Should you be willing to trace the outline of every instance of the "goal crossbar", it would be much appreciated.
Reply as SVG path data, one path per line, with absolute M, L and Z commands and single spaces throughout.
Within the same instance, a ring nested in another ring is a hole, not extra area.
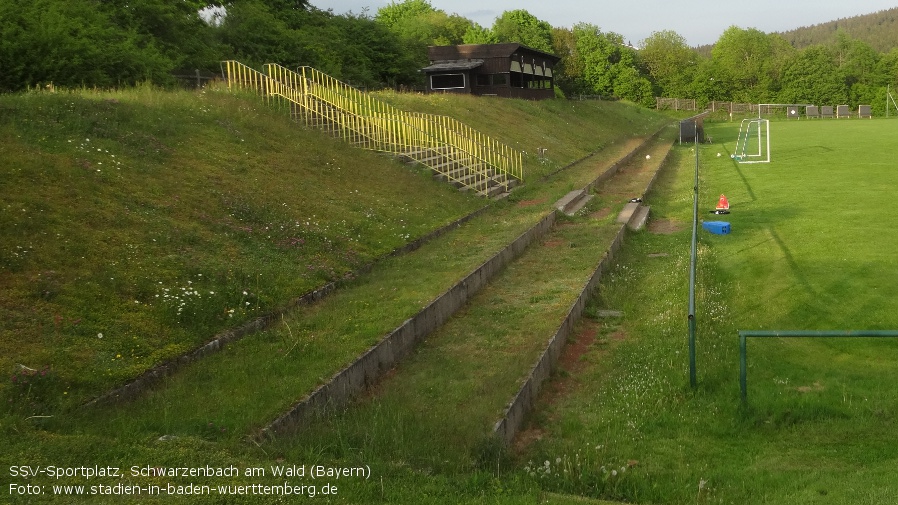
M 744 404 L 747 400 L 747 338 L 799 338 L 803 337 L 820 338 L 848 338 L 871 337 L 877 338 L 886 337 L 898 337 L 898 331 L 890 330 L 837 330 L 823 331 L 801 330 L 762 330 L 754 331 L 738 330 L 740 353 L 740 387 L 741 399 Z

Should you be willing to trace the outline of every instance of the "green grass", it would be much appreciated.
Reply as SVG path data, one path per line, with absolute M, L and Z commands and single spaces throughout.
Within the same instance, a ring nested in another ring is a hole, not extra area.
M 896 329 L 893 213 L 890 121 L 774 122 L 772 164 L 737 165 L 730 158 L 738 126 L 728 122 L 705 125 L 718 144 L 701 146 L 701 217 L 732 222 L 731 235 L 701 234 L 699 248 L 698 389 L 688 388 L 685 320 L 694 155 L 690 146 L 677 147 L 654 192 L 647 196 L 657 228 L 629 235 L 620 264 L 606 277 L 588 313 L 620 309 L 623 317 L 586 320 L 573 340 L 583 346 L 544 394 L 523 442 L 506 452 L 481 438 L 513 383 L 513 367 L 527 368 L 531 344 L 548 328 L 582 267 L 591 261 L 592 242 L 554 256 L 555 241 L 529 252 L 457 319 L 444 327 L 361 403 L 290 438 L 257 444 L 246 437 L 544 214 L 557 198 L 595 178 L 595 168 L 610 162 L 659 124 L 659 117 L 618 104 L 501 101 L 469 102 L 470 97 L 389 97 L 433 112 L 475 117 L 475 104 L 490 103 L 480 128 L 503 140 L 550 148 L 548 161 L 528 158 L 534 169 L 526 186 L 479 218 L 409 255 L 385 259 L 323 302 L 174 375 L 152 392 L 121 406 L 78 410 L 71 407 L 236 323 L 267 311 L 486 203 L 433 182 L 422 172 L 295 127 L 254 100 L 221 93 L 168 93 L 142 88 L 125 92 L 0 96 L 1 159 L 0 252 L 0 368 L 10 377 L 0 385 L 3 461 L 13 465 L 61 465 L 262 467 L 267 476 L 224 479 L 133 477 L 87 484 L 280 484 L 269 467 L 283 465 L 371 466 L 371 479 L 291 480 L 297 484 L 336 484 L 339 494 L 315 499 L 337 503 L 600 503 L 608 499 L 642 503 L 894 503 L 898 498 L 894 482 L 898 343 L 887 340 L 754 339 L 749 344 L 749 404 L 739 403 L 737 329 Z M 66 496 L 17 496 L 8 484 L 85 484 L 81 477 L 23 479 L 2 468 L 0 503 L 71 502 Z M 553 239 L 568 245 L 602 236 L 595 219 L 580 217 L 561 223 Z M 610 219 L 635 186 L 599 194 L 591 209 Z M 178 498 L 183 503 L 278 503 L 276 496 Z M 598 149 L 599 155 L 544 182 L 538 178 Z M 706 214 L 724 192 L 733 212 L 725 217 Z M 519 132 L 491 127 L 523 114 L 529 118 Z M 374 169 L 390 175 L 383 187 L 368 175 Z M 132 502 L 171 503 L 171 496 L 144 497 Z M 83 503 L 121 503 L 95 495 Z M 504 385 L 484 387 L 491 376 Z
M 732 234 L 718 236 L 701 231 L 699 249 L 697 390 L 688 389 L 686 306 L 693 155 L 690 145 L 679 149 L 679 169 L 663 181 L 662 201 L 653 200 L 654 219 L 683 223 L 681 230 L 671 235 L 640 233 L 629 242 L 623 262 L 602 285 L 596 307 L 623 310 L 622 320 L 593 322 L 602 338 L 582 357 L 587 366 L 567 384 L 571 392 L 537 413 L 534 428 L 545 433 L 522 457 L 538 461 L 560 461 L 572 470 L 568 474 L 535 477 L 542 488 L 645 503 L 893 503 L 898 492 L 889 473 L 898 456 L 888 438 L 895 428 L 898 399 L 892 386 L 898 374 L 898 342 L 882 339 L 754 339 L 749 342 L 749 402 L 739 402 L 737 329 L 895 329 L 898 321 L 892 302 L 896 274 L 888 251 L 898 243 L 898 235 L 888 224 L 895 203 L 887 201 L 888 188 L 898 182 L 888 167 L 891 122 L 773 122 L 772 164 L 739 165 L 730 160 L 738 127 L 731 124 L 705 125 L 719 144 L 701 146 L 701 219 L 731 221 Z M 722 192 L 729 198 L 732 214 L 723 217 L 707 214 Z
M 33 94 L 0 97 L 3 214 L 0 258 L 3 314 L 0 367 L 11 379 L 2 383 L 4 459 L 35 465 L 177 465 L 192 464 L 256 466 L 285 463 L 341 465 L 358 460 L 332 458 L 276 443 L 259 447 L 244 438 L 383 335 L 542 216 L 556 198 L 596 177 L 589 171 L 572 169 L 544 184 L 539 177 L 596 150 L 596 164 L 613 162 L 665 119 L 621 104 L 594 104 L 491 102 L 490 112 L 501 125 L 527 112 L 565 147 L 539 162 L 526 186 L 482 217 L 411 255 L 383 260 L 319 305 L 290 315 L 283 323 L 180 372 L 135 403 L 80 411 L 72 407 L 164 360 L 209 339 L 215 333 L 266 312 L 486 203 L 431 180 L 428 174 L 375 154 L 355 150 L 296 126 L 253 99 L 210 90 L 203 93 L 170 93 L 141 88 L 122 92 Z M 417 467 L 374 459 L 380 485 L 341 483 L 342 502 L 470 502 L 528 502 L 535 503 L 543 493 L 528 483 L 497 478 L 488 473 L 426 475 Z M 595 142 L 573 148 L 582 134 L 561 125 L 582 120 L 596 127 Z M 127 478 L 126 483 L 163 484 L 164 478 Z M 523 141 L 543 147 L 533 133 L 521 134 Z M 84 484 L 75 477 L 59 479 L 62 484 Z M 250 504 L 269 501 L 255 497 L 242 500 Z M 537 116 L 548 107 L 554 119 Z M 18 482 L 9 471 L 2 482 Z M 10 493 L 8 500 L 31 502 Z
M 457 315 L 427 338 L 362 404 L 336 419 L 320 423 L 295 437 L 295 446 L 317 448 L 340 460 L 350 454 L 373 460 L 404 460 L 416 467 L 430 468 L 437 473 L 463 473 L 498 464 L 507 466 L 490 439 L 494 423 L 500 419 L 509 400 L 516 394 L 523 380 L 559 326 L 621 226 L 616 223 L 617 213 L 602 208 L 612 200 L 617 211 L 627 199 L 604 192 L 573 218 L 563 218 L 540 243 L 530 247 L 521 258 L 506 268 L 491 284 L 475 295 Z M 641 181 L 644 188 L 671 141 L 667 138 L 648 148 L 656 156 L 654 164 L 638 158 L 625 167 L 607 185 L 620 191 Z M 330 447 L 331 440 L 350 440 L 347 446 Z M 596 167 L 584 162 L 583 168 L 595 172 Z M 391 420 L 388 426 L 381 425 L 384 418 Z
M 377 258 L 412 239 L 481 207 L 484 203 L 432 182 L 426 175 L 372 153 L 351 150 L 279 118 L 255 99 L 239 99 L 222 92 L 172 93 L 139 89 L 116 93 L 31 94 L 0 97 L 2 175 L 0 189 L 4 196 L 0 222 L 0 309 L 3 313 L 0 368 L 10 375 L 20 364 L 37 370 L 49 366 L 63 388 L 51 404 L 64 395 L 77 403 L 211 338 L 217 332 L 273 310 L 300 295 Z M 4 380 L 0 392 L 6 401 L 9 383 Z
M 590 263 L 593 244 L 568 248 L 552 262 L 554 241 L 530 251 L 458 319 L 444 327 L 375 391 L 341 416 L 325 420 L 294 437 L 257 444 L 246 437 L 548 211 L 552 201 L 595 178 L 595 168 L 611 161 L 659 123 L 659 117 L 621 105 L 489 101 L 491 123 L 528 113 L 519 137 L 537 148 L 549 136 L 561 136 L 523 188 L 476 220 L 409 255 L 382 260 L 368 273 L 347 282 L 330 298 L 169 378 L 153 392 L 122 406 L 83 410 L 67 408 L 243 319 L 253 317 L 486 203 L 446 188 L 408 167 L 296 128 L 253 100 L 210 91 L 200 95 L 140 89 L 119 93 L 0 96 L 2 218 L 0 256 L 1 366 L 11 378 L 2 384 L 2 459 L 13 465 L 262 467 L 267 476 L 226 479 L 131 477 L 87 484 L 280 484 L 269 467 L 283 465 L 371 466 L 371 478 L 325 479 L 339 487 L 337 496 L 315 498 L 338 503 L 602 503 L 601 499 L 643 503 L 894 503 L 898 497 L 894 475 L 898 343 L 887 340 L 751 340 L 748 405 L 739 403 L 737 329 L 898 329 L 890 300 L 895 298 L 891 188 L 897 181 L 889 169 L 891 121 L 774 122 L 773 164 L 739 165 L 729 159 L 738 126 L 728 123 L 706 124 L 717 144 L 700 147 L 702 218 L 724 192 L 731 202 L 731 235 L 700 234 L 698 389 L 688 389 L 685 318 L 694 154 L 689 146 L 677 147 L 654 192 L 648 195 L 654 221 L 673 233 L 642 232 L 629 235 L 620 264 L 605 279 L 588 313 L 620 309 L 624 317 L 586 320 L 575 339 L 585 351 L 566 363 L 542 398 L 525 440 L 509 453 L 483 440 L 482 435 L 512 384 L 514 367 L 527 367 L 529 350 L 521 348 L 548 328 L 582 264 Z M 570 244 L 601 235 L 593 220 L 581 217 L 561 223 L 554 239 Z M 469 97 L 418 97 L 423 110 L 474 116 Z M 27 483 L 6 466 L 1 473 L 3 503 L 72 502 L 67 497 L 18 497 L 6 486 Z M 635 186 L 599 194 L 591 209 L 611 218 Z M 179 498 L 184 503 L 278 503 L 278 496 Z M 541 183 L 539 177 L 603 147 L 596 157 Z M 29 479 L 41 486 L 86 483 L 81 477 Z M 365 176 L 375 168 L 391 175 L 383 188 Z M 565 136 L 566 124 L 595 125 L 595 137 L 581 129 Z M 171 503 L 172 496 L 132 498 L 139 503 Z M 506 375 L 500 387 L 484 387 L 485 380 Z M 121 503 L 94 495 L 84 503 Z M 482 128 L 505 140 L 518 134 Z M 188 289 L 217 296 L 187 298 Z

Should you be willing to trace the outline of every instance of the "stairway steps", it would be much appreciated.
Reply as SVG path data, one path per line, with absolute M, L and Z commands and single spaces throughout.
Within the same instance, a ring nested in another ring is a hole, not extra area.
M 306 79 L 290 72 L 269 71 L 269 75 L 260 74 L 260 78 L 277 79 L 277 93 L 266 95 L 287 101 L 291 119 L 345 141 L 351 145 L 367 149 L 390 151 L 400 142 L 380 140 L 377 125 L 380 121 L 373 119 L 361 112 L 362 116 L 349 110 L 370 110 L 370 103 L 366 102 L 357 109 L 352 105 L 345 109 L 334 104 L 332 99 L 326 99 L 316 95 L 317 91 L 304 88 L 302 94 L 297 90 L 290 89 L 288 81 L 275 77 L 282 75 L 293 75 L 298 78 Z M 502 170 L 476 158 L 447 143 L 442 145 L 411 149 L 398 155 L 403 159 L 420 163 L 432 169 L 435 173 L 434 177 L 443 180 L 451 180 L 464 189 L 476 184 L 476 190 L 491 198 L 499 188 L 504 192 L 518 185 L 518 181 Z M 337 85 L 328 89 L 328 93 L 334 93 L 344 100 L 358 104 L 362 104 L 359 92 Z M 448 124 L 444 125 L 440 122 L 443 132 L 464 136 L 470 130 L 463 125 Z M 490 150 L 499 143 L 487 137 L 476 142 Z M 424 116 L 420 124 L 434 124 L 432 119 Z M 406 115 L 401 112 L 396 117 L 401 122 Z M 353 124 L 352 128 L 345 128 L 343 124 Z

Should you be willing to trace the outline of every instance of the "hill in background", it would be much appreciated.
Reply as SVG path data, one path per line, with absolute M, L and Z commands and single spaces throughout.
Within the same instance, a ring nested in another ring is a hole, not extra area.
M 780 34 L 795 47 L 800 49 L 806 47 L 819 44 L 829 44 L 835 42 L 837 34 L 840 30 L 857 40 L 867 43 L 876 51 L 886 53 L 898 46 L 898 7 L 870 14 L 841 19 L 825 23 L 797 28 Z
M 842 31 L 852 38 L 868 44 L 876 51 L 886 53 L 898 46 L 898 7 L 869 14 L 861 15 L 809 26 L 805 26 L 783 32 L 774 32 L 782 36 L 798 49 L 820 44 L 826 45 L 835 43 L 837 39 L 837 32 Z M 713 45 L 704 45 L 696 48 L 701 54 L 710 55 Z

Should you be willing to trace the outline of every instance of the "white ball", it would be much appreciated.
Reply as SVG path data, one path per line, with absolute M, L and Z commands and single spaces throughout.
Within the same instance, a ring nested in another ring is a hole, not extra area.
M 651 157 L 650 155 L 646 155 L 646 158 L 647 160 L 651 158 Z
M 717 153 L 717 157 L 721 157 L 721 153 Z

